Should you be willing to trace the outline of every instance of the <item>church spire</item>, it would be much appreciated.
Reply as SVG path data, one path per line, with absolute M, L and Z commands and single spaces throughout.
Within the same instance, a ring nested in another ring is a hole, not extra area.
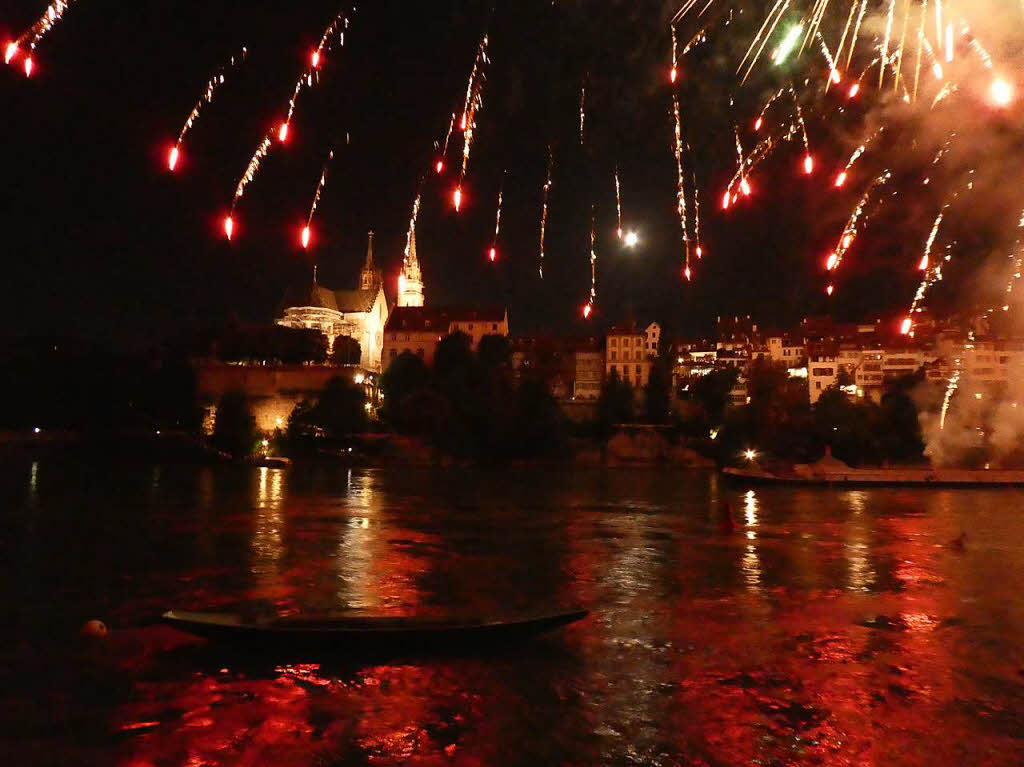
M 361 273 L 360 286 L 360 290 L 366 291 L 375 289 L 380 283 L 380 278 L 377 271 L 374 266 L 373 255 L 374 232 L 371 230 L 368 235 L 368 244 L 366 260 L 364 267 Z
M 424 303 L 424 289 L 421 270 L 417 255 L 416 247 L 415 228 L 410 228 L 408 235 L 407 246 L 398 282 L 398 306 L 403 307 L 422 307 Z

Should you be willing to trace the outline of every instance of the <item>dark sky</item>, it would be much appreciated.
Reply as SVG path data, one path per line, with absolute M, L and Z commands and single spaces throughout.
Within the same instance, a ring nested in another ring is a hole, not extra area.
M 490 29 L 492 61 L 467 181 L 467 208 L 459 217 L 449 207 L 454 178 L 428 175 L 417 239 L 430 303 L 506 302 L 515 332 L 584 330 L 578 315 L 589 289 L 589 216 L 593 204 L 598 220 L 598 327 L 627 317 L 658 318 L 679 332 L 704 332 L 720 313 L 747 312 L 767 323 L 787 323 L 826 309 L 819 266 L 849 207 L 822 209 L 821 188 L 798 177 L 800 149 L 786 150 L 760 176 L 774 193 L 725 217 L 716 204 L 734 165 L 728 96 L 734 83 L 721 47 L 706 46 L 685 61 L 681 89 L 684 118 L 702 188 L 706 257 L 693 284 L 683 284 L 670 114 L 667 17 L 673 4 L 656 0 L 550 3 L 544 0 L 498 3 L 470 0 L 372 0 L 353 13 L 345 47 L 329 54 L 320 86 L 302 93 L 287 148 L 275 147 L 238 209 L 239 236 L 229 246 L 218 230 L 236 182 L 263 133 L 282 117 L 297 74 L 338 5 L 319 0 L 294 3 L 245 0 L 93 0 L 76 4 L 36 51 L 37 75 L 27 81 L 16 68 L 0 69 L 2 190 L 0 194 L 5 326 L 12 333 L 57 332 L 141 344 L 232 317 L 260 323 L 272 319 L 288 284 L 308 279 L 312 257 L 298 248 L 297 237 L 329 146 L 338 150 L 318 216 L 316 254 L 324 284 L 347 288 L 358 278 L 368 228 L 377 231 L 378 256 L 393 287 L 417 181 L 430 168 L 452 111 L 460 107 L 481 32 Z M 187 140 L 181 170 L 172 176 L 164 168 L 168 149 L 211 72 L 245 43 L 250 57 L 202 114 Z M 909 288 L 853 269 L 837 312 L 857 316 L 890 308 Z M 555 154 L 545 281 L 537 278 L 541 187 L 549 142 Z M 613 168 L 620 165 L 626 222 L 640 231 L 644 246 L 625 252 L 615 239 Z M 18 35 L 41 11 L 41 2 L 18 0 L 5 4 L 0 41 Z M 503 170 L 506 205 L 497 267 L 486 261 Z M 738 93 L 735 111 L 745 122 L 775 83 L 766 80 Z M 588 81 L 587 146 L 578 143 L 578 94 L 582 81 Z M 462 139 L 453 135 L 448 166 L 456 167 Z M 822 138 L 819 163 L 840 161 Z

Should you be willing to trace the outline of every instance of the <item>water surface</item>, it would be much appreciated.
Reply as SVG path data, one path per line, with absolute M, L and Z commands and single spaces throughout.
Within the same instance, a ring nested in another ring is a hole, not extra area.
M 37 462 L 0 467 L 0 584 L 6 637 L 0 659 L 0 757 L 4 764 L 243 765 L 558 765 L 1021 764 L 1024 755 L 1024 493 L 1013 490 L 739 488 L 723 484 L 716 474 L 686 471 L 519 469 L 489 471 L 199 468 Z M 393 614 L 454 611 L 484 615 L 579 602 L 594 610 L 585 622 L 514 650 L 463 657 L 244 659 L 206 648 L 155 622 L 165 608 L 228 609 L 257 605 L 283 614 L 328 609 Z M 76 638 L 79 625 L 100 617 L 114 628 L 107 646 L 91 649 Z M 737 529 L 722 531 L 719 510 L 732 506 Z M 964 550 L 947 544 L 966 531 Z

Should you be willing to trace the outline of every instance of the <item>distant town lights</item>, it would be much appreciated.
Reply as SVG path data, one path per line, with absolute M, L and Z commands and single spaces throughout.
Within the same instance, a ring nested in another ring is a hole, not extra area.
M 630 231 L 626 232 L 624 242 L 627 248 L 633 249 L 637 247 L 639 243 L 639 236 L 636 231 Z
M 356 373 L 353 379 L 354 383 L 358 385 L 363 383 L 365 379 L 364 375 L 361 373 Z
M 757 456 L 757 452 L 752 449 L 748 449 L 744 451 L 744 457 L 749 461 L 754 460 Z

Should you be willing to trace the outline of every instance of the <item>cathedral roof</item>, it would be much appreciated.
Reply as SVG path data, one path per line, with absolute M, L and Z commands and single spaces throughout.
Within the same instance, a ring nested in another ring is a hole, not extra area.
M 366 313 L 372 310 L 380 289 L 379 284 L 375 289 L 367 290 L 344 290 L 334 291 L 314 283 L 302 289 L 290 291 L 285 297 L 284 308 L 288 309 L 293 308 L 308 307 L 328 309 L 342 313 Z
M 310 307 L 327 309 L 339 311 L 335 292 L 313 282 L 300 289 L 289 291 L 285 298 L 285 306 L 289 308 L 298 307 Z

